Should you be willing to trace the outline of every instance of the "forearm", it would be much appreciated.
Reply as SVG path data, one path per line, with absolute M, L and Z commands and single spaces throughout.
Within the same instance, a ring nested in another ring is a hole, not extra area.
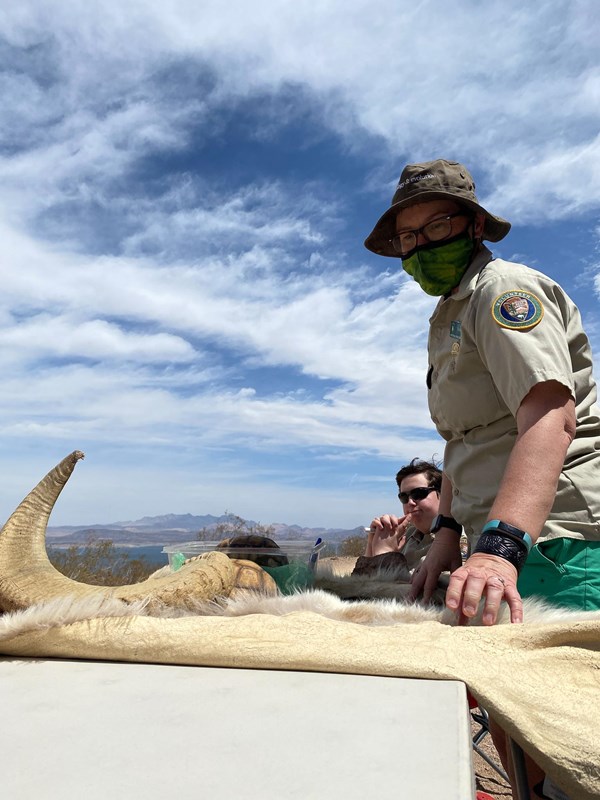
M 440 494 L 439 511 L 440 514 L 446 516 L 452 516 L 451 512 L 452 490 L 452 484 L 445 471 L 442 476 L 442 482 Z
M 558 482 L 568 448 L 575 434 L 576 426 L 575 404 L 569 389 L 557 381 L 550 381 L 534 386 L 519 407 L 516 417 L 518 435 L 507 462 L 503 477 L 487 520 L 496 519 L 527 532 L 535 542 L 538 538 L 548 517 L 554 501 Z M 447 607 L 458 612 L 460 621 L 474 616 L 481 598 L 485 596 L 483 624 L 495 624 L 502 599 L 509 604 L 512 622 L 521 622 L 523 618 L 523 603 L 517 587 L 519 569 L 523 562 L 523 550 L 509 538 L 500 533 L 491 537 L 495 544 L 482 538 L 464 565 L 451 576 L 446 598 Z
M 570 428 L 565 422 L 564 408 L 555 408 L 535 421 L 525 420 L 509 458 L 496 498 L 492 506 L 488 519 L 499 519 L 528 532 L 534 541 L 538 538 L 548 517 L 554 501 L 558 480 L 572 436 Z

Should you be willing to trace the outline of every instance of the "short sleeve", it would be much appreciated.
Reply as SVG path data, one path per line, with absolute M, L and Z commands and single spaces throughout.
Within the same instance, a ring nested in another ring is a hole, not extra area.
M 523 400 L 535 385 L 547 381 L 556 381 L 564 385 L 574 397 L 573 371 L 567 333 L 570 302 L 559 286 L 539 273 L 525 268 L 500 272 L 492 271 L 483 277 L 476 290 L 477 298 L 474 325 L 479 354 L 493 379 L 497 391 L 514 417 Z

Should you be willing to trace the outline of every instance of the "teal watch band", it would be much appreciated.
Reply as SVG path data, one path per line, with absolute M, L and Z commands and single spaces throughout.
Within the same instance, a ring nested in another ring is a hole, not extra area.
M 500 520 L 489 520 L 484 526 L 481 533 L 492 533 L 496 531 L 501 534 L 507 536 L 517 542 L 524 544 L 528 553 L 534 545 L 530 535 L 524 531 Z

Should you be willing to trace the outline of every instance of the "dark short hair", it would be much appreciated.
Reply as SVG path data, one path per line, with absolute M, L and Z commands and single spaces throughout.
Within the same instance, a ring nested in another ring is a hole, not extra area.
M 396 482 L 399 489 L 403 479 L 415 474 L 424 474 L 427 480 L 429 486 L 434 488 L 439 493 L 441 490 L 442 476 L 442 472 L 438 465 L 433 461 L 429 462 L 414 457 L 411 462 L 400 469 L 396 475 Z

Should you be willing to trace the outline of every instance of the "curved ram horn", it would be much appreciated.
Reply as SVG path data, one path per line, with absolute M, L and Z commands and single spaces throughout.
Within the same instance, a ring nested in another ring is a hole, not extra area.
M 83 597 L 98 595 L 117 598 L 127 602 L 148 598 L 150 605 L 184 606 L 192 608 L 199 602 L 230 595 L 235 577 L 235 564 L 223 553 L 209 553 L 185 565 L 179 570 L 161 578 L 146 580 L 136 584 L 113 587 L 95 586 L 78 582 L 65 576 L 53 567 L 48 558 L 45 542 L 47 524 L 56 500 L 73 471 L 77 461 L 85 457 L 81 451 L 74 451 L 49 472 L 21 503 L 0 531 L 0 612 L 21 609 L 53 598 L 66 596 Z

